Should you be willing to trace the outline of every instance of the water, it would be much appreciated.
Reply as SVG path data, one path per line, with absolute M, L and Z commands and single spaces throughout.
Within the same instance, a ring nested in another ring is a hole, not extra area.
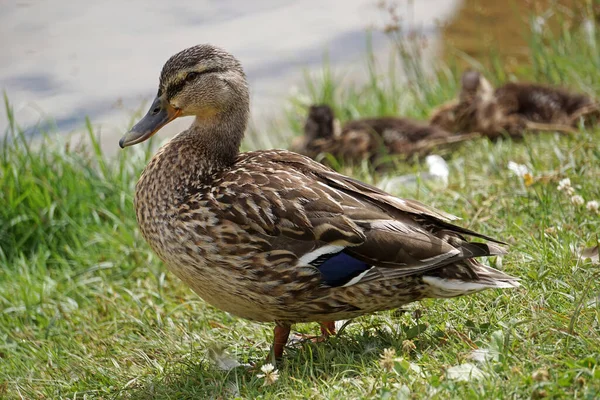
M 319 69 L 327 52 L 333 66 L 347 70 L 362 68 L 366 44 L 365 30 L 383 20 L 374 0 L 312 0 L 292 1 L 270 0 L 181 0 L 177 2 L 150 0 L 107 0 L 96 2 L 4 0 L 0 17 L 0 88 L 6 92 L 15 108 L 17 120 L 22 127 L 33 127 L 41 121 L 52 121 L 60 133 L 82 129 L 86 115 L 100 128 L 103 145 L 111 151 L 130 122 L 132 112 L 156 94 L 159 72 L 166 59 L 178 50 L 199 43 L 206 42 L 222 46 L 238 57 L 245 67 L 252 88 L 253 120 L 256 125 L 281 111 L 291 88 L 302 84 L 303 68 Z M 420 0 L 414 4 L 411 20 L 433 35 L 436 20 L 448 18 L 456 10 L 457 0 Z M 389 53 L 382 35 L 374 37 L 375 52 L 383 57 Z M 172 132 L 181 129 L 188 121 L 170 126 Z M 2 113 L 0 127 L 6 126 L 6 116 Z
M 528 63 L 530 59 L 528 40 L 532 29 L 540 29 L 545 25 L 549 26 L 556 35 L 560 33 L 561 24 L 565 23 L 580 24 L 588 13 L 588 2 L 579 0 L 512 0 L 506 1 L 484 0 L 463 0 L 461 5 L 453 16 L 443 28 L 441 32 L 441 36 L 444 43 L 444 57 L 455 56 L 470 63 L 474 61 L 486 64 L 485 60 L 489 60 L 491 56 L 496 57 L 503 62 L 503 68 L 508 71 L 515 71 L 524 63 Z

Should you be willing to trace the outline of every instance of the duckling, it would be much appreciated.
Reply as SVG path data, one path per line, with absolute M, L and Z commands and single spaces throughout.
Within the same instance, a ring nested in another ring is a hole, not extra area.
M 340 128 L 336 124 L 336 120 L 332 108 L 327 105 L 312 105 L 309 110 L 304 130 L 304 136 L 293 142 L 291 149 L 315 159 L 324 162 L 322 155 L 330 154 L 338 159 L 350 164 L 357 163 L 364 160 L 369 160 L 372 164 L 380 165 L 382 156 L 389 155 L 402 155 L 408 158 L 417 155 L 425 155 L 435 148 L 450 144 L 472 139 L 479 135 L 454 135 L 438 127 L 403 118 L 389 117 L 368 118 L 349 121 Z
M 529 83 L 509 83 L 496 89 L 477 71 L 464 71 L 461 81 L 461 91 L 458 99 L 443 105 L 434 111 L 430 119 L 431 124 L 455 132 L 478 132 L 491 138 L 497 138 L 505 132 L 514 137 L 522 137 L 524 130 L 545 131 L 553 131 L 572 133 L 578 121 L 582 118 L 588 123 L 593 123 L 598 118 L 599 108 L 589 96 L 569 92 L 563 89 Z
M 480 263 L 476 258 L 506 253 L 505 247 L 496 239 L 453 224 L 456 217 L 413 200 L 397 198 L 375 187 L 338 173 L 308 157 L 285 150 L 262 150 L 240 153 L 239 149 L 249 119 L 249 90 L 242 64 L 231 54 L 215 46 L 204 44 L 186 49 L 172 56 L 165 64 L 160 75 L 158 93 L 147 114 L 122 137 L 119 143 L 122 148 L 144 142 L 171 121 L 181 116 L 195 116 L 191 126 L 161 147 L 145 167 L 136 186 L 134 206 L 141 234 L 168 269 L 211 305 L 242 318 L 275 324 L 272 353 L 276 359 L 282 356 L 293 323 L 319 322 L 324 336 L 335 333 L 334 321 L 391 309 L 425 298 L 450 298 L 492 288 L 510 288 L 519 286 L 518 279 Z M 486 243 L 468 241 L 467 237 L 482 238 Z

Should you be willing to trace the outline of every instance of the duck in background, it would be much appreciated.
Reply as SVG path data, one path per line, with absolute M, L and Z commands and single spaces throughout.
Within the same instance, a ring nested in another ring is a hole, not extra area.
M 459 135 L 453 134 L 439 127 L 405 118 L 387 117 L 366 118 L 348 121 L 341 127 L 331 107 L 327 105 L 311 105 L 309 110 L 304 129 L 304 136 L 295 139 L 291 146 L 291 150 L 308 156 L 322 162 L 327 162 L 325 155 L 330 154 L 337 159 L 347 164 L 354 164 L 367 160 L 376 166 L 380 166 L 387 155 L 401 155 L 407 158 L 426 155 L 437 148 L 475 138 L 479 134 L 471 134 Z
M 443 105 L 433 111 L 430 120 L 432 125 L 457 133 L 477 132 L 492 139 L 508 134 L 512 137 L 522 137 L 525 131 L 555 131 L 565 133 L 573 133 L 581 118 L 586 125 L 595 123 L 599 116 L 599 106 L 590 96 L 570 92 L 565 89 L 530 83 L 508 83 L 496 89 L 484 76 L 476 71 L 469 70 L 462 73 L 460 97 Z

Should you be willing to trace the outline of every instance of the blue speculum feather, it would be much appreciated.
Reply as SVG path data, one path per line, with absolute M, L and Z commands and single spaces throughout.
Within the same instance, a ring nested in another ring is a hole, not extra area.
M 325 283 L 330 286 L 342 286 L 357 276 L 371 268 L 371 265 L 357 259 L 343 252 L 332 254 L 326 254 L 314 260 L 311 264 L 312 265 L 318 268 L 322 275 L 322 278 Z

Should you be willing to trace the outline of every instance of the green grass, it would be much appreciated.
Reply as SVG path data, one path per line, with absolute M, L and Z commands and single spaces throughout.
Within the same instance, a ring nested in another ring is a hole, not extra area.
M 451 300 L 428 300 L 408 306 L 405 311 L 386 312 L 354 320 L 339 336 L 320 344 L 306 343 L 288 348 L 276 382 L 266 387 L 257 372 L 241 367 L 225 372 L 215 366 L 208 354 L 223 347 L 241 363 L 262 362 L 272 339 L 271 326 L 241 320 L 210 307 L 167 272 L 142 239 L 135 223 L 132 201 L 133 187 L 141 170 L 154 150 L 151 145 L 128 149 L 111 159 L 102 154 L 90 127 L 90 147 L 74 149 L 48 135 L 41 146 L 24 140 L 7 103 L 9 138 L 0 153 L 0 398 L 14 399 L 57 398 L 314 398 L 597 398 L 600 394 L 600 306 L 592 301 L 600 292 L 598 265 L 579 260 L 572 250 L 596 245 L 600 228 L 600 216 L 571 203 L 569 196 L 557 190 L 559 179 L 570 178 L 577 193 L 587 200 L 600 200 L 600 130 L 583 130 L 573 137 L 552 134 L 528 135 L 522 142 L 476 140 L 447 155 L 451 171 L 448 188 L 421 186 L 398 188 L 395 194 L 418 199 L 463 217 L 463 225 L 510 242 L 512 251 L 500 262 L 504 271 L 522 278 L 522 289 L 494 290 Z M 323 80 L 310 78 L 306 93 L 310 100 L 333 104 L 344 119 L 361 115 L 402 114 L 424 117 L 437 104 L 455 95 L 457 72 L 448 67 L 418 86 L 397 84 L 395 74 L 378 72 L 370 63 L 371 82 L 361 88 L 339 81 L 334 72 L 325 70 Z M 600 92 L 596 39 L 588 44 L 577 31 L 549 40 L 540 36 L 532 38 L 532 64 L 523 67 L 519 78 L 563 83 L 598 96 Z M 464 381 L 448 378 L 449 369 L 468 362 L 478 365 L 484 376 Z M 510 160 L 528 166 L 535 182 L 529 186 L 506 168 Z M 292 101 L 290 128 L 299 132 L 303 103 Z M 385 348 L 394 348 L 399 358 L 388 371 L 379 364 Z M 375 183 L 383 179 L 365 166 L 350 171 L 357 177 Z M 419 171 L 425 167 L 418 162 L 401 164 L 387 175 Z M 469 360 L 474 349 L 490 349 L 491 359 L 485 362 Z M 303 333 L 317 333 L 316 325 L 304 324 L 295 327 Z M 503 78 L 499 71 L 489 71 L 491 77 Z

